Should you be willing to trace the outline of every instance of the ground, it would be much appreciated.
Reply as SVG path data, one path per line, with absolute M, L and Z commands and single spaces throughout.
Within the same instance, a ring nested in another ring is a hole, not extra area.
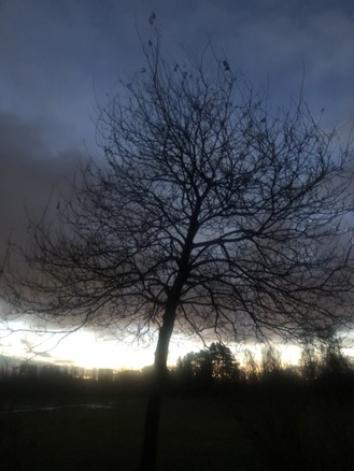
M 221 471 L 225 470 L 250 471 L 263 471 L 280 469 L 293 470 L 328 470 L 348 471 L 354 469 L 354 451 L 352 446 L 354 433 L 354 402 L 352 398 L 301 396 L 274 393 L 270 391 L 266 394 L 231 394 L 224 395 L 207 393 L 170 395 L 164 399 L 161 420 L 158 471 Z M 67 404 L 63 407 L 43 410 L 38 403 L 33 409 L 28 404 L 16 412 L 3 410 L 0 414 L 1 448 L 1 470 L 24 470 L 43 471 L 116 470 L 135 471 L 138 467 L 142 438 L 143 422 L 146 398 L 137 396 L 133 397 L 122 397 L 106 408 L 98 408 Z

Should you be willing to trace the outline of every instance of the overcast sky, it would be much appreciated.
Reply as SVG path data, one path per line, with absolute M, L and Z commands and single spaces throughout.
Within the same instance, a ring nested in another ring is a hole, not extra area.
M 43 210 L 52 192 L 70 178 L 80 159 L 90 154 L 100 155 L 95 146 L 95 127 L 96 105 L 105 103 L 106 93 L 113 94 L 119 77 L 127 77 L 144 64 L 138 34 L 145 39 L 149 33 L 148 17 L 153 10 L 162 33 L 164 47 L 170 56 L 182 54 L 183 50 L 194 55 L 211 39 L 220 57 L 226 57 L 236 71 L 242 70 L 257 87 L 268 88 L 272 100 L 285 103 L 298 92 L 303 78 L 305 95 L 315 115 L 325 107 L 325 121 L 336 125 L 351 122 L 354 110 L 354 3 L 349 1 L 215 0 L 141 1 L 133 0 L 0 0 L 0 219 L 2 223 L 0 249 L 11 230 L 18 235 L 26 230 L 25 211 L 37 213 Z
M 38 216 L 58 193 L 68 187 L 80 162 L 90 156 L 101 158 L 95 143 L 95 124 L 97 117 L 97 104 L 104 105 L 108 95 L 113 96 L 120 78 L 128 78 L 143 66 L 140 38 L 145 42 L 150 34 L 148 18 L 155 11 L 165 53 L 173 60 L 186 54 L 193 58 L 211 41 L 219 57 L 226 58 L 236 73 L 244 72 L 257 89 L 266 90 L 272 101 L 286 106 L 296 97 L 303 82 L 304 95 L 315 116 L 321 115 L 324 126 L 350 126 L 354 115 L 354 1 L 308 0 L 175 0 L 0 0 L 0 258 L 10 235 L 21 242 L 26 240 L 27 214 Z

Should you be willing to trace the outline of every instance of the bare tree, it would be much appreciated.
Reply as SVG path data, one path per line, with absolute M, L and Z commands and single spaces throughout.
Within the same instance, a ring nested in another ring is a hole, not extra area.
M 353 208 L 347 192 L 349 182 L 346 164 L 349 151 L 338 146 L 334 134 L 322 131 L 301 102 L 289 112 L 273 111 L 234 76 L 227 61 L 215 61 L 215 66 L 170 64 L 163 59 L 158 40 L 149 43 L 144 50 L 147 65 L 127 86 L 122 97 L 115 99 L 102 111 L 99 128 L 105 155 L 104 163 L 92 163 L 84 172 L 71 200 L 61 204 L 58 214 L 61 226 L 52 227 L 42 222 L 35 227 L 33 251 L 25 253 L 29 274 L 18 282 L 22 289 L 19 299 L 29 310 L 58 316 L 77 315 L 86 322 L 115 323 L 124 329 L 134 325 L 139 334 L 157 329 L 158 335 L 154 366 L 156 385 L 148 406 L 142 469 L 155 469 L 161 391 L 166 375 L 169 343 L 174 327 L 187 327 L 199 334 L 209 328 L 219 335 L 232 335 L 236 338 L 247 335 L 269 336 L 277 333 L 287 338 L 307 334 L 323 336 L 331 329 L 346 325 L 353 320 L 349 304 L 352 288 L 352 232 L 344 227 L 345 217 Z

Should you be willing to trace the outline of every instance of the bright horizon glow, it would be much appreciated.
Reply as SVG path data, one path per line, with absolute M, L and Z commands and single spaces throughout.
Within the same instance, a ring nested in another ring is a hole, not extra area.
M 62 334 L 45 336 L 35 333 L 21 332 L 21 326 L 15 326 L 19 330 L 0 340 L 0 353 L 10 356 L 19 358 L 48 361 L 55 364 L 82 367 L 86 369 L 103 368 L 108 368 L 116 370 L 127 369 L 140 369 L 153 363 L 155 344 L 132 341 L 125 341 L 113 339 L 103 339 L 92 331 L 87 329 L 83 329 L 69 335 L 58 342 Z M 177 335 L 171 341 L 169 357 L 169 366 L 175 365 L 179 358 L 191 351 L 197 351 L 203 347 L 201 342 L 179 339 Z
M 41 360 L 56 364 L 81 367 L 86 369 L 109 368 L 114 370 L 129 369 L 140 369 L 153 363 L 154 357 L 155 341 L 147 342 L 127 341 L 103 338 L 91 330 L 84 328 L 63 338 L 63 334 L 43 334 L 20 331 L 28 326 L 23 322 L 17 321 L 11 326 L 14 331 L 9 335 L 4 335 L 0 340 L 0 353 L 17 358 Z M 176 364 L 179 357 L 183 356 L 192 351 L 198 351 L 204 347 L 200 340 L 176 334 L 171 339 L 168 365 L 172 366 Z M 258 363 L 261 359 L 264 345 L 255 343 L 239 344 L 235 343 L 227 344 L 238 361 L 242 363 L 245 350 L 250 350 Z M 284 364 L 297 365 L 301 356 L 301 350 L 299 346 L 291 344 L 276 344 L 275 346 L 281 355 L 281 359 Z
M 114 370 L 131 369 L 138 370 L 153 364 L 156 341 L 156 337 L 152 338 L 150 342 L 133 340 L 120 340 L 116 338 L 104 336 L 99 331 L 95 332 L 91 329 L 83 328 L 66 336 L 61 333 L 53 334 L 26 331 L 22 329 L 30 329 L 30 323 L 20 319 L 10 322 L 2 321 L 2 328 L 0 338 L 0 354 L 26 360 L 30 359 L 49 362 L 54 364 L 81 367 L 87 369 L 109 368 Z M 175 333 L 171 339 L 168 362 L 169 366 L 175 365 L 178 359 L 190 352 L 200 350 L 205 347 L 199 339 L 185 336 Z M 241 343 L 233 342 L 227 344 L 238 361 L 242 364 L 244 360 L 244 355 L 247 350 L 253 354 L 256 362 L 260 363 L 265 345 L 258 343 Z M 301 347 L 295 344 L 273 343 L 273 345 L 279 353 L 283 365 L 297 365 L 301 357 Z M 343 348 L 343 353 L 354 358 L 354 348 Z M 13 329 L 11 333 L 7 330 L 7 326 Z

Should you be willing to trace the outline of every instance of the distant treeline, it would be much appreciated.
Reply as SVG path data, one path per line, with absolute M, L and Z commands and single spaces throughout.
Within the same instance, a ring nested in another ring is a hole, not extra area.
M 344 355 L 338 343 L 333 342 L 317 350 L 311 345 L 307 345 L 303 350 L 299 366 L 287 366 L 282 364 L 280 353 L 273 347 L 264 348 L 261 362 L 256 362 L 253 354 L 248 350 L 245 355 L 245 360 L 241 365 L 228 347 L 221 343 L 212 343 L 209 347 L 196 352 L 191 352 L 178 360 L 176 367 L 170 369 L 168 382 L 166 386 L 166 393 L 200 392 L 204 391 L 232 393 L 236 391 L 267 390 L 274 388 L 305 388 L 332 394 L 352 394 L 354 390 L 354 367 L 352 361 Z M 118 372 L 108 369 L 88 370 L 72 367 L 63 367 L 55 365 L 25 362 L 15 367 L 1 369 L 0 379 L 0 400 L 37 400 L 42 401 L 43 397 L 50 399 L 92 398 L 92 396 L 113 399 L 118 394 L 143 394 L 149 391 L 152 381 L 152 371 L 149 366 L 140 371 L 130 370 Z

